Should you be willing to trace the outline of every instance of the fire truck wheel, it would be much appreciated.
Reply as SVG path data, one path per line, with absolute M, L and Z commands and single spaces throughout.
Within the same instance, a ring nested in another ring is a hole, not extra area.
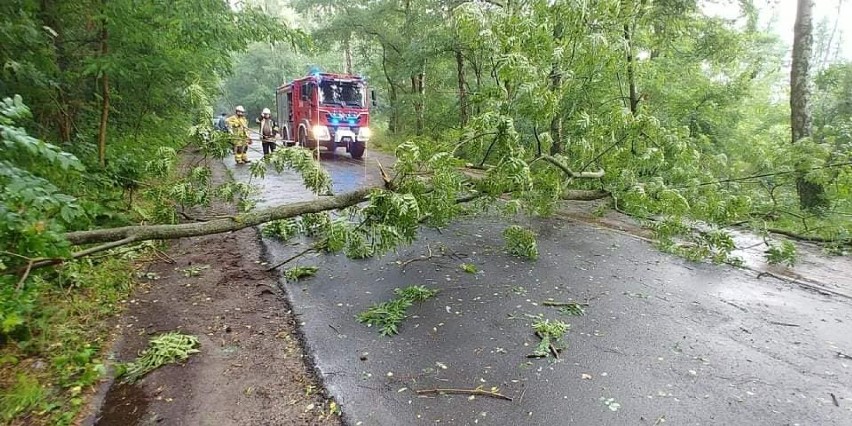
M 300 146 L 304 148 L 311 148 L 307 146 L 307 137 L 305 128 L 301 127 L 299 129 L 298 141 Z
M 350 154 L 353 159 L 360 159 L 363 157 L 365 149 L 365 142 L 361 141 L 357 141 L 350 144 Z

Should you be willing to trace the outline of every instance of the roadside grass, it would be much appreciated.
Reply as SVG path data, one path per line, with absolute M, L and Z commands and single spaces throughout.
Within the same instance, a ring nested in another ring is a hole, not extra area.
M 404 141 L 404 138 L 395 135 L 391 135 L 385 128 L 385 126 L 381 125 L 376 127 L 371 126 L 372 135 L 367 145 L 368 149 L 371 149 L 393 155 L 395 152 L 398 145 Z
M 72 424 L 86 402 L 86 397 L 105 374 L 104 350 L 111 339 L 107 320 L 124 309 L 122 302 L 134 287 L 134 267 L 131 259 L 106 257 L 98 260 L 84 260 L 68 263 L 52 271 L 46 271 L 33 278 L 29 285 L 35 287 L 35 308 L 24 336 L 14 342 L 3 342 L 0 351 L 0 414 L 3 424 L 61 425 Z
M 28 411 L 36 407 L 40 402 L 46 398 L 46 391 L 39 384 L 38 380 L 27 374 L 19 374 L 10 385 L 7 392 L 0 395 L 0 421 L 9 422 L 20 414 Z

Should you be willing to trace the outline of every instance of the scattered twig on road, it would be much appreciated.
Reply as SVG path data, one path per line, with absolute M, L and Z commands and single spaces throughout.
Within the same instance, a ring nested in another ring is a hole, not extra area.
M 839 351 L 838 350 L 837 355 L 839 358 L 843 358 L 852 360 L 852 356 L 849 355 Z
M 170 264 L 175 264 L 176 260 L 161 250 L 157 249 L 154 249 L 154 254 L 158 257 L 163 261 Z
M 461 394 L 485 396 L 512 401 L 512 398 L 495 391 L 486 390 L 478 388 L 476 389 L 465 389 L 443 388 L 437 388 L 433 389 L 415 390 L 418 395 L 429 394 Z
M 749 311 L 745 308 L 738 305 L 734 303 L 723 299 L 718 299 L 724 303 L 734 307 L 738 309 L 743 312 L 748 313 Z
M 588 303 L 566 302 L 547 301 L 543 301 L 541 304 L 544 306 L 557 307 L 564 307 L 579 306 L 588 307 L 589 305 Z
M 832 398 L 833 403 L 836 407 L 840 407 L 839 402 L 837 398 L 834 393 L 830 393 L 831 398 Z
M 557 359 L 559 359 L 559 353 L 564 349 L 555 347 L 551 340 L 548 346 L 549 349 L 552 355 Z M 535 335 L 538 337 L 542 340 L 544 340 L 544 336 L 536 330 Z
M 266 269 L 265 271 L 269 272 L 294 260 L 308 253 L 317 249 L 325 241 L 322 241 L 313 245 L 283 261 L 280 262 Z
M 428 256 L 422 256 L 415 258 L 407 260 L 401 263 L 401 268 L 403 269 L 409 264 L 418 261 L 428 260 L 434 257 L 438 257 L 442 255 L 434 256 L 433 253 L 429 244 L 427 244 Z
M 774 321 L 769 321 L 770 324 L 782 326 L 795 327 L 800 327 L 800 325 L 798 324 L 782 322 Z
M 652 426 L 657 426 L 665 422 L 665 415 L 662 415 L 654 422 Z
M 330 324 L 327 325 L 332 329 L 340 336 L 344 335 L 337 329 L 337 328 Z

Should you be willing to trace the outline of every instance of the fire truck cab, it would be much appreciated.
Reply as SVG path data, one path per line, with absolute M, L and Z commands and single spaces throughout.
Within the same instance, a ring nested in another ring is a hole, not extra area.
M 297 144 L 308 149 L 317 149 L 321 146 L 332 153 L 339 147 L 344 147 L 354 159 L 361 159 L 371 135 L 367 87 L 362 78 L 350 75 L 314 72 L 309 75 L 278 87 L 276 91 L 277 112 L 281 126 L 282 137 L 289 144 Z

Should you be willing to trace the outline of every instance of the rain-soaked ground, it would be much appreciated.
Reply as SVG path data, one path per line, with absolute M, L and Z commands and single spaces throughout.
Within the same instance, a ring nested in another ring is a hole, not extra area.
M 491 217 L 470 218 L 440 232 L 425 231 L 415 245 L 378 259 L 354 262 L 341 255 L 306 256 L 294 264 L 320 266 L 317 277 L 296 283 L 283 282 L 294 311 L 299 317 L 307 348 L 329 393 L 341 404 L 345 420 L 354 425 L 453 424 L 537 425 L 544 424 L 692 424 L 851 425 L 852 413 L 852 303 L 846 298 L 770 277 L 757 279 L 752 271 L 689 262 L 656 251 L 650 244 L 621 232 L 563 219 L 524 221 L 539 234 L 540 260 L 531 263 L 503 254 L 501 233 L 507 221 Z M 393 298 L 393 289 L 415 284 L 441 290 L 436 297 L 411 308 L 398 336 L 386 337 L 354 320 L 356 315 L 372 304 Z M 393 159 L 369 151 L 364 161 L 353 161 L 341 149 L 336 156 L 322 155 L 322 161 L 332 174 L 337 192 L 379 182 L 374 159 L 386 165 Z M 538 341 L 530 326 L 536 317 L 559 319 L 572 325 L 566 337 L 568 345 L 558 360 L 528 358 Z M 271 174 L 261 184 L 261 206 L 314 197 L 301 187 L 299 177 L 291 173 Z M 441 388 L 497 389 L 511 401 L 484 396 L 415 394 L 416 390 Z M 541 303 L 549 300 L 586 302 L 585 316 L 570 316 Z M 268 262 L 280 262 L 303 247 L 266 241 Z M 237 179 L 246 179 L 246 170 L 226 161 Z M 472 275 L 459 269 L 462 262 L 475 264 L 479 272 Z M 432 252 L 433 258 L 401 264 Z

